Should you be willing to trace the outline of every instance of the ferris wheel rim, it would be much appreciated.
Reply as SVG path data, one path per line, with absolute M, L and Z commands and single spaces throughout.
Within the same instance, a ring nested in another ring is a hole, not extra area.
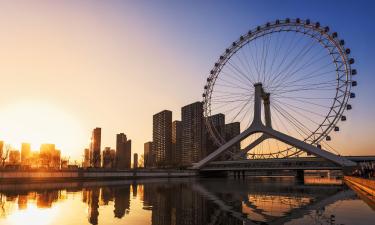
M 295 20 L 286 19 L 284 20 L 277 20 L 272 23 L 266 23 L 251 30 L 232 43 L 230 47 L 226 49 L 222 55 L 221 55 L 211 71 L 204 89 L 203 100 L 205 123 L 211 137 L 218 146 L 222 145 L 226 141 L 218 133 L 216 129 L 212 124 L 209 117 L 212 116 L 211 109 L 211 99 L 216 80 L 219 76 L 226 63 L 243 47 L 253 41 L 266 35 L 278 32 L 296 32 L 314 39 L 327 49 L 331 58 L 334 54 L 338 54 L 338 58 L 332 58 L 334 64 L 335 64 L 337 79 L 337 86 L 334 100 L 330 109 L 325 118 L 315 130 L 303 140 L 308 141 L 312 138 L 311 144 L 316 144 L 328 136 L 336 126 L 344 113 L 350 97 L 352 85 L 352 76 L 351 59 L 349 55 L 335 32 L 329 32 L 329 28 L 320 26 L 320 23 L 313 23 L 308 20 L 295 19 Z M 340 87 L 339 86 L 340 79 L 344 76 L 345 80 L 340 80 L 345 84 Z M 319 33 L 320 35 L 320 39 L 313 35 Z M 324 41 L 331 44 L 330 49 Z M 341 72 L 339 67 L 345 67 Z M 305 31 L 313 31 L 311 33 Z M 321 129 L 321 133 L 317 132 Z M 337 66 L 339 62 L 341 65 Z M 323 126 L 327 128 L 322 129 Z M 336 108 L 339 106 L 338 111 Z

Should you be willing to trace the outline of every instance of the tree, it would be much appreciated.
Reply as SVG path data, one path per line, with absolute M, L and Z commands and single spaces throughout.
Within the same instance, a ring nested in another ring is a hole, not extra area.
M 1 151 L 1 155 L 2 167 L 5 167 L 5 162 L 9 155 L 9 151 L 11 150 L 11 145 L 8 144 L 4 146 L 4 150 L 6 151 Z

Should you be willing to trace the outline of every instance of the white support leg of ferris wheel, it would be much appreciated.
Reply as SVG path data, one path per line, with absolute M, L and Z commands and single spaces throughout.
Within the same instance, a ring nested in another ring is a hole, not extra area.
M 357 164 L 345 158 L 327 151 L 321 149 L 292 137 L 272 129 L 271 123 L 271 119 L 269 107 L 269 96 L 264 99 L 264 94 L 261 82 L 255 85 L 254 117 L 253 121 L 249 128 L 248 128 L 232 139 L 204 158 L 198 162 L 193 164 L 192 169 L 199 169 L 216 158 L 221 154 L 229 149 L 234 145 L 240 142 L 249 136 L 255 133 L 263 133 L 268 138 L 273 138 L 304 151 L 311 154 L 328 160 L 343 167 L 351 167 Z M 262 123 L 261 118 L 261 104 L 262 98 L 265 103 L 265 108 L 267 108 L 265 116 L 266 126 Z

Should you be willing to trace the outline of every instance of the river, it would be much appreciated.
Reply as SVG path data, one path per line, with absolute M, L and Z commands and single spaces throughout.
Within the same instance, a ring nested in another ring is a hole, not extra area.
M 33 184 L 0 184 L 1 201 L 0 214 L 0 225 L 48 225 L 107 224 L 166 225 L 249 224 L 355 224 L 367 225 L 374 224 L 375 218 L 375 209 L 374 204 L 359 197 L 357 193 L 344 185 L 340 186 L 308 185 L 299 184 L 290 179 L 264 178 L 242 180 L 214 178 L 206 179 L 198 178 L 151 179 L 127 181 L 77 182 Z

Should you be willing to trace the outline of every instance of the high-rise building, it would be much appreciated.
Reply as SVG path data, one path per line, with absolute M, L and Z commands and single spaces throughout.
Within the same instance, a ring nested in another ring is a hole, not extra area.
M 24 165 L 30 165 L 31 149 L 30 144 L 28 143 L 22 143 L 21 146 L 21 164 Z
M 172 126 L 172 152 L 171 156 L 172 160 L 172 165 L 177 166 L 181 165 L 182 151 L 182 122 L 180 121 L 173 121 Z
M 84 151 L 84 158 L 83 167 L 85 168 L 90 167 L 90 150 L 87 148 L 85 148 Z
M 220 113 L 221 114 L 216 114 L 209 117 L 207 119 L 214 129 L 213 130 L 213 131 L 218 138 L 222 137 L 220 138 L 224 139 L 219 141 L 225 141 L 225 115 Z M 207 128 L 206 131 L 206 150 L 205 154 L 206 156 L 213 152 L 214 151 L 219 147 L 212 137 Z
M 171 161 L 172 141 L 172 112 L 168 110 L 164 110 L 154 115 L 153 116 L 153 152 L 155 156 L 155 162 L 157 166 L 163 166 L 170 165 Z
M 155 166 L 154 161 L 153 146 L 152 148 L 153 143 L 151 142 L 147 142 L 145 143 L 144 144 L 144 167 L 146 168 L 150 168 Z
M 20 164 L 20 152 L 17 150 L 10 150 L 9 153 L 9 164 L 12 165 L 16 165 Z
M 138 168 L 138 154 L 136 153 L 134 153 L 133 167 L 134 169 Z
M 115 150 L 114 150 L 109 147 L 105 147 L 102 154 L 103 160 L 102 164 L 103 168 L 114 168 L 115 160 Z
M 240 134 L 240 122 L 234 122 L 225 125 L 225 137 L 226 141 L 228 141 Z M 241 149 L 240 142 L 231 147 L 230 151 L 233 153 L 238 153 Z
M 116 139 L 116 168 L 121 169 L 130 169 L 131 167 L 131 140 L 127 140 L 127 138 L 125 134 L 123 133 L 119 133 L 121 134 L 117 134 Z
M 200 160 L 204 156 L 205 150 L 205 134 L 204 129 L 203 106 L 202 102 L 196 102 L 185 106 L 181 108 L 182 126 L 182 165 L 189 165 Z
M 39 157 L 40 163 L 42 167 L 48 168 L 52 167 L 52 159 L 54 155 L 55 147 L 55 145 L 53 144 L 41 144 L 40 148 L 40 152 Z
M 101 128 L 96 127 L 92 132 L 90 148 L 90 163 L 92 167 L 99 168 L 101 165 Z

